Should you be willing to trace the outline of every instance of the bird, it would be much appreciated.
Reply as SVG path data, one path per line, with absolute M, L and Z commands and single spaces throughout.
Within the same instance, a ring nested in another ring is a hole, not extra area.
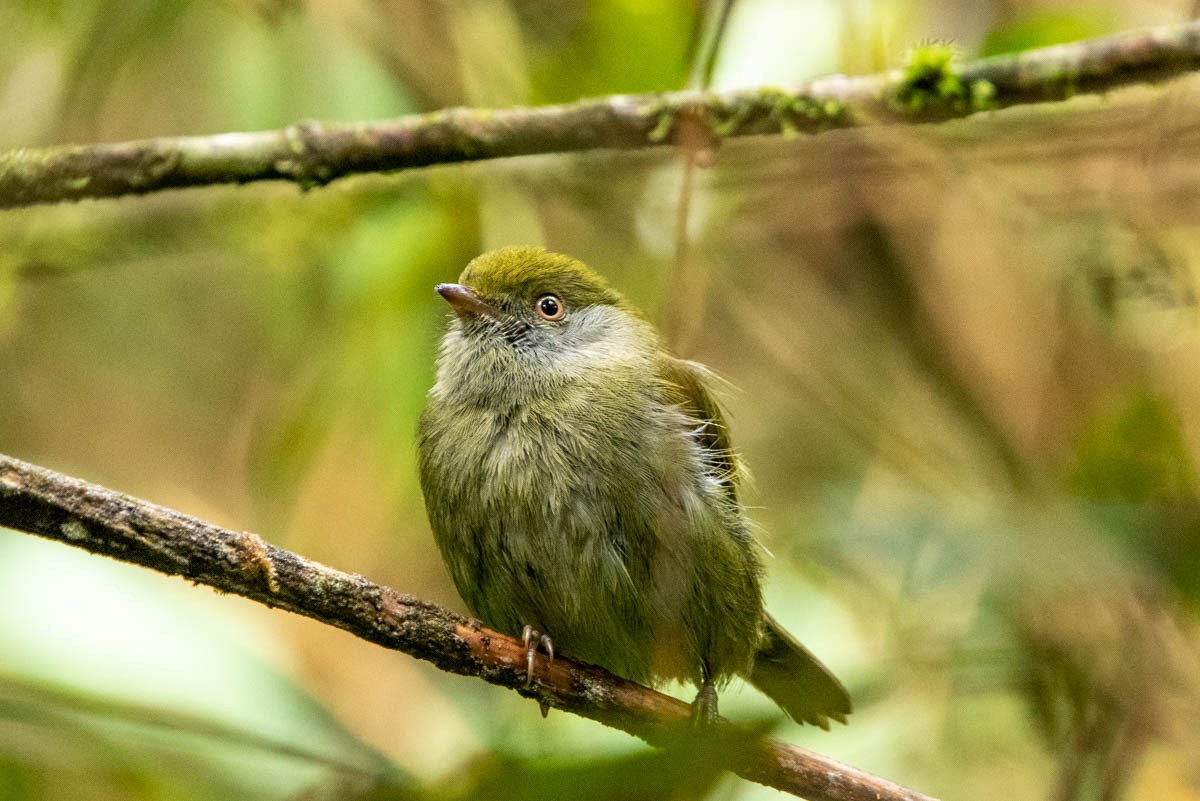
M 438 351 L 436 375 L 417 429 L 419 476 L 431 529 L 456 588 L 471 612 L 487 626 L 523 639 L 531 682 L 537 652 L 565 654 L 640 683 L 656 685 L 675 680 L 697 686 L 690 717 L 699 726 L 719 720 L 717 690 L 739 675 L 770 697 L 793 720 L 828 728 L 830 719 L 845 723 L 852 702 L 840 680 L 763 609 L 761 550 L 738 494 L 743 471 L 713 391 L 715 376 L 701 364 L 669 355 L 654 327 L 599 274 L 571 256 L 523 245 L 492 251 L 472 259 L 455 282 L 435 286 L 453 310 Z

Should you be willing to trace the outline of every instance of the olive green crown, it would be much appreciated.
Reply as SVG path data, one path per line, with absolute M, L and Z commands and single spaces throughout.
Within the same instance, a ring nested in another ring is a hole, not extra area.
M 557 294 L 571 309 L 597 305 L 609 305 L 632 311 L 624 297 L 610 287 L 601 276 L 577 260 L 565 255 L 548 251 L 542 247 L 519 246 L 504 248 L 486 253 L 472 260 L 462 273 L 458 281 L 472 289 L 482 297 L 490 299 L 508 298 L 531 301 L 545 294 Z

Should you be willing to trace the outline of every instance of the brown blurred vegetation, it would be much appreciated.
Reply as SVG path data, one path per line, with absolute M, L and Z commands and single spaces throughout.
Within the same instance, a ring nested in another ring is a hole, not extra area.
M 1199 85 L 1185 81 L 949 124 L 731 142 L 691 179 L 685 255 L 677 252 L 682 162 L 669 152 L 540 157 L 353 179 L 302 195 L 287 185 L 208 189 L 0 214 L 0 451 L 241 529 L 334 565 L 461 610 L 427 530 L 414 472 L 413 436 L 445 310 L 430 290 L 485 248 L 539 242 L 589 261 L 671 332 L 677 350 L 726 376 L 733 437 L 757 477 L 751 498 L 769 559 L 772 611 L 845 677 L 857 702 L 850 726 L 829 733 L 780 725 L 780 735 L 942 798 L 1200 799 L 1200 383 L 1196 280 L 1200 252 Z M 770 797 L 771 791 L 647 755 L 637 742 L 483 685 L 457 678 L 311 623 L 6 531 L 0 534 L 0 799 L 475 797 L 517 780 L 527 797 Z M 699 74 L 715 40 L 714 86 L 787 84 L 828 71 L 864 72 L 900 64 L 910 43 L 948 37 L 966 58 L 1185 18 L 1189 3 L 800 3 L 742 0 L 717 36 L 718 5 L 662 0 L 392 0 L 62 1 L 0 3 L 0 148 L 277 127 L 303 118 L 356 121 L 457 104 L 494 105 L 572 100 L 582 95 L 681 88 Z M 745 721 L 777 715 L 763 698 L 731 689 L 722 710 Z

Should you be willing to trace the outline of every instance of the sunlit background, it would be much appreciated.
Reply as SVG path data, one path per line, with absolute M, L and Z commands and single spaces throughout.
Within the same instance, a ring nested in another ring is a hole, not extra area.
M 1196 275 L 1200 259 L 1200 84 L 1187 80 L 945 124 L 731 141 L 690 175 L 670 149 L 527 158 L 350 179 L 306 194 L 287 184 L 213 188 L 0 212 L 0 452 L 165 504 L 463 612 L 430 537 L 415 476 L 414 432 L 447 308 L 431 290 L 483 249 L 540 243 L 590 262 L 662 326 L 676 354 L 704 361 L 738 387 L 725 395 L 734 440 L 756 477 L 748 498 L 768 550 L 768 606 L 845 680 L 857 704 L 849 725 L 828 733 L 784 723 L 768 701 L 735 683 L 721 703 L 733 719 L 778 721 L 776 735 L 944 799 L 1200 799 L 1200 375 Z M 788 85 L 828 72 L 864 73 L 901 65 L 911 44 L 948 39 L 966 59 L 1189 18 L 1191 2 L 982 2 L 738 0 L 725 4 L 666 0 L 228 0 L 219 4 L 177 0 L 0 0 L 0 148 L 273 128 L 304 119 L 361 121 L 450 106 L 534 104 L 608 93 Z M 637 740 L 561 712 L 542 720 L 535 703 L 276 610 L 13 532 L 0 531 L 0 799 L 664 798 L 645 775 L 663 769 Z M 778 793 L 725 775 L 686 786 L 671 798 L 767 799 Z

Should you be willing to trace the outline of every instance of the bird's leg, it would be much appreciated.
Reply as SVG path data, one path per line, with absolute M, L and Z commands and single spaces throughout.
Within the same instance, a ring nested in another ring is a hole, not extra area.
M 692 705 L 691 721 L 694 727 L 703 727 L 713 725 L 719 720 L 718 703 L 718 698 L 714 682 L 711 674 L 706 665 L 702 670 L 702 682 L 697 695 Z
M 548 635 L 541 634 L 530 625 L 525 625 L 522 634 L 522 640 L 526 650 L 526 664 L 527 670 L 526 687 L 532 683 L 536 651 L 541 647 L 547 654 L 549 662 L 554 662 L 554 652 L 552 640 Z M 549 706 L 543 701 L 539 700 L 539 709 L 543 718 L 548 716 Z
M 527 667 L 526 686 L 532 683 L 536 653 L 539 647 L 546 652 L 550 663 L 554 661 L 554 651 L 552 641 L 550 637 L 539 632 L 530 625 L 525 625 L 522 634 L 522 641 L 526 649 L 526 663 Z

